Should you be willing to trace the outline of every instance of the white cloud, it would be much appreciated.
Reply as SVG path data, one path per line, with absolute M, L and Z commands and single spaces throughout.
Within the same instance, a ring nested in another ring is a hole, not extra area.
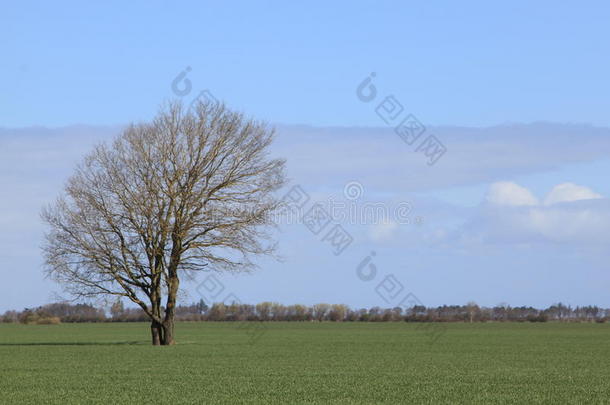
M 586 187 L 568 183 L 555 186 L 545 199 L 545 204 L 539 204 L 531 192 L 527 189 L 514 183 L 492 183 L 487 198 L 488 204 L 482 204 L 477 212 L 463 225 L 450 234 L 449 239 L 464 244 L 495 244 L 532 245 L 541 243 L 564 244 L 575 246 L 603 246 L 610 242 L 610 200 Z
M 538 200 L 528 189 L 512 182 L 498 182 L 492 184 L 487 196 L 487 200 L 492 204 L 513 206 L 529 206 L 538 205 Z
M 606 243 L 610 238 L 610 207 L 608 204 L 600 205 L 591 205 L 573 204 L 569 206 L 544 208 L 538 208 L 529 212 L 528 218 L 531 224 L 532 229 L 537 232 L 544 238 L 549 241 L 562 243 L 562 242 L 574 244 L 593 244 Z
M 378 224 L 372 225 L 370 229 L 369 235 L 372 240 L 376 242 L 382 242 L 390 240 L 394 237 L 398 229 L 398 224 L 391 220 L 387 220 Z
M 545 205 L 550 205 L 563 202 L 570 202 L 582 200 L 598 199 L 603 197 L 599 194 L 594 192 L 589 188 L 571 183 L 565 183 L 554 186 L 544 200 Z

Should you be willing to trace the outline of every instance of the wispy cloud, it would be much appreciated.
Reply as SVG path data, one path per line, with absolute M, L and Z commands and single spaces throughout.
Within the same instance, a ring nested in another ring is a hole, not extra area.
M 302 126 L 279 126 L 273 153 L 287 158 L 290 181 L 305 186 L 315 201 L 325 201 L 342 195 L 345 184 L 355 180 L 364 186 L 364 194 L 357 204 L 381 202 L 392 208 L 407 200 L 411 205 L 410 218 L 422 217 L 422 223 L 401 224 L 397 220 L 348 227 L 355 239 L 354 245 L 366 252 L 354 251 L 352 260 L 358 260 L 375 245 L 392 250 L 383 254 L 397 263 L 404 255 L 404 248 L 431 248 L 436 256 L 417 257 L 417 262 L 452 257 L 457 249 L 470 250 L 475 254 L 492 245 L 505 249 L 504 254 L 516 246 L 555 246 L 554 255 L 561 255 L 570 249 L 595 246 L 601 251 L 610 241 L 610 201 L 592 184 L 565 183 L 566 179 L 560 179 L 544 193 L 507 180 L 546 172 L 576 163 L 595 162 L 610 156 L 610 129 L 578 125 L 533 124 L 475 128 L 442 127 L 429 129 L 440 136 L 450 152 L 433 166 L 426 165 L 425 156 L 413 152 L 388 128 L 317 128 Z M 46 301 L 55 287 L 42 278 L 38 248 L 43 229 L 39 219 L 40 208 L 57 196 L 77 163 L 94 143 L 110 139 L 120 131 L 119 127 L 74 126 L 63 128 L 0 129 L 0 183 L 3 193 L 0 203 L 0 255 L 3 259 L 2 271 L 10 274 L 10 280 L 23 286 L 20 290 L 10 289 L 11 282 L 0 287 L 0 293 L 13 308 Z M 280 246 L 285 248 L 283 254 L 294 252 L 293 266 L 312 267 L 337 266 L 316 255 L 321 246 L 301 227 L 286 228 L 281 237 Z M 480 204 L 474 208 L 435 199 L 428 194 L 468 186 L 484 187 L 490 185 L 487 196 L 480 194 Z M 286 285 L 307 283 L 307 276 L 294 283 L 300 275 L 270 271 L 278 277 L 293 277 L 280 281 Z M 272 287 L 259 286 L 263 292 Z M 321 268 L 320 274 L 330 274 Z M 287 290 L 287 297 L 295 291 Z
M 355 178 L 369 187 L 386 192 L 406 192 L 436 190 L 451 187 L 494 182 L 519 176 L 547 171 L 573 163 L 589 162 L 610 156 L 610 129 L 584 125 L 535 123 L 524 125 L 506 125 L 482 128 L 444 127 L 430 127 L 429 131 L 439 135 L 450 151 L 432 167 L 426 164 L 425 157 L 410 150 L 389 128 L 317 128 L 305 126 L 282 126 L 278 128 L 279 138 L 275 148 L 277 153 L 288 157 L 289 174 L 300 183 L 338 187 Z

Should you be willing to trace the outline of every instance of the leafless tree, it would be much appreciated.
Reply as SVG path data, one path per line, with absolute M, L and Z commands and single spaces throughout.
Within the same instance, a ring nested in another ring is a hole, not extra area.
M 275 193 L 284 183 L 284 160 L 269 157 L 269 147 L 274 138 L 274 131 L 263 123 L 249 119 L 221 104 L 201 103 L 188 111 L 179 103 L 172 103 L 161 109 L 151 123 L 131 125 L 111 144 L 100 144 L 86 157 L 69 180 L 61 197 L 42 211 L 42 217 L 49 227 L 43 247 L 47 273 L 78 298 L 108 295 L 127 298 L 140 306 L 151 319 L 152 341 L 154 345 L 174 345 L 174 316 L 181 277 L 193 271 L 208 270 L 240 271 L 253 268 L 252 255 L 272 254 L 275 247 L 270 230 L 274 211 L 281 205 Z
M 472 323 L 477 315 L 480 311 L 480 309 L 478 305 L 473 301 L 471 301 L 466 304 L 466 308 L 468 313 L 469 322 Z

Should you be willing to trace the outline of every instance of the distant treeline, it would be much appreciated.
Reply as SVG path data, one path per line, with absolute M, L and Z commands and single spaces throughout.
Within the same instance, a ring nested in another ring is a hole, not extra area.
M 385 308 L 377 307 L 358 309 L 352 309 L 345 305 L 317 304 L 312 306 L 298 305 L 284 305 L 276 303 L 264 302 L 256 305 L 216 303 L 210 306 L 202 301 L 190 305 L 177 307 L 176 321 L 315 321 L 358 322 L 485 322 L 489 321 L 504 322 L 541 322 L 552 321 L 575 322 L 605 322 L 610 320 L 610 309 L 605 309 L 594 306 L 572 307 L 559 303 L 544 309 L 538 309 L 531 307 L 513 307 L 507 306 L 483 307 L 473 304 L 432 307 L 416 306 L 406 309 L 398 307 L 394 308 Z M 46 324 L 85 322 L 146 322 L 150 319 L 141 309 L 125 308 L 121 302 L 117 302 L 107 311 L 89 304 L 55 303 L 21 311 L 7 311 L 0 319 L 3 323 Z

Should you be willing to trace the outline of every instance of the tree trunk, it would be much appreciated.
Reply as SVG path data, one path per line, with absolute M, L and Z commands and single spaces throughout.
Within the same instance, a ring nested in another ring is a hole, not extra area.
M 156 321 L 153 320 L 151 323 L 151 327 L 152 343 L 154 346 L 158 346 L 162 344 L 164 340 L 163 332 L 163 328 L 161 324 Z
M 173 317 L 165 320 L 163 324 L 163 337 L 162 344 L 165 345 L 173 345 L 175 344 L 174 335 L 174 321 Z
M 177 263 L 179 263 L 179 259 L 175 253 L 168 269 L 169 277 L 169 281 L 167 297 L 167 302 L 165 310 L 165 316 L 163 322 L 163 345 L 175 345 L 174 334 L 174 326 L 176 303 L 177 296 L 179 288 L 179 280 L 177 274 Z M 174 246 L 180 246 L 180 242 L 175 240 L 174 241 Z
M 151 325 L 152 343 L 155 347 L 163 344 L 164 340 L 163 326 L 160 320 L 161 318 L 161 285 L 160 287 L 161 275 L 160 264 L 161 258 L 157 256 L 155 259 L 155 273 L 151 283 L 151 292 L 150 296 L 151 306 L 151 310 L 153 317 Z

